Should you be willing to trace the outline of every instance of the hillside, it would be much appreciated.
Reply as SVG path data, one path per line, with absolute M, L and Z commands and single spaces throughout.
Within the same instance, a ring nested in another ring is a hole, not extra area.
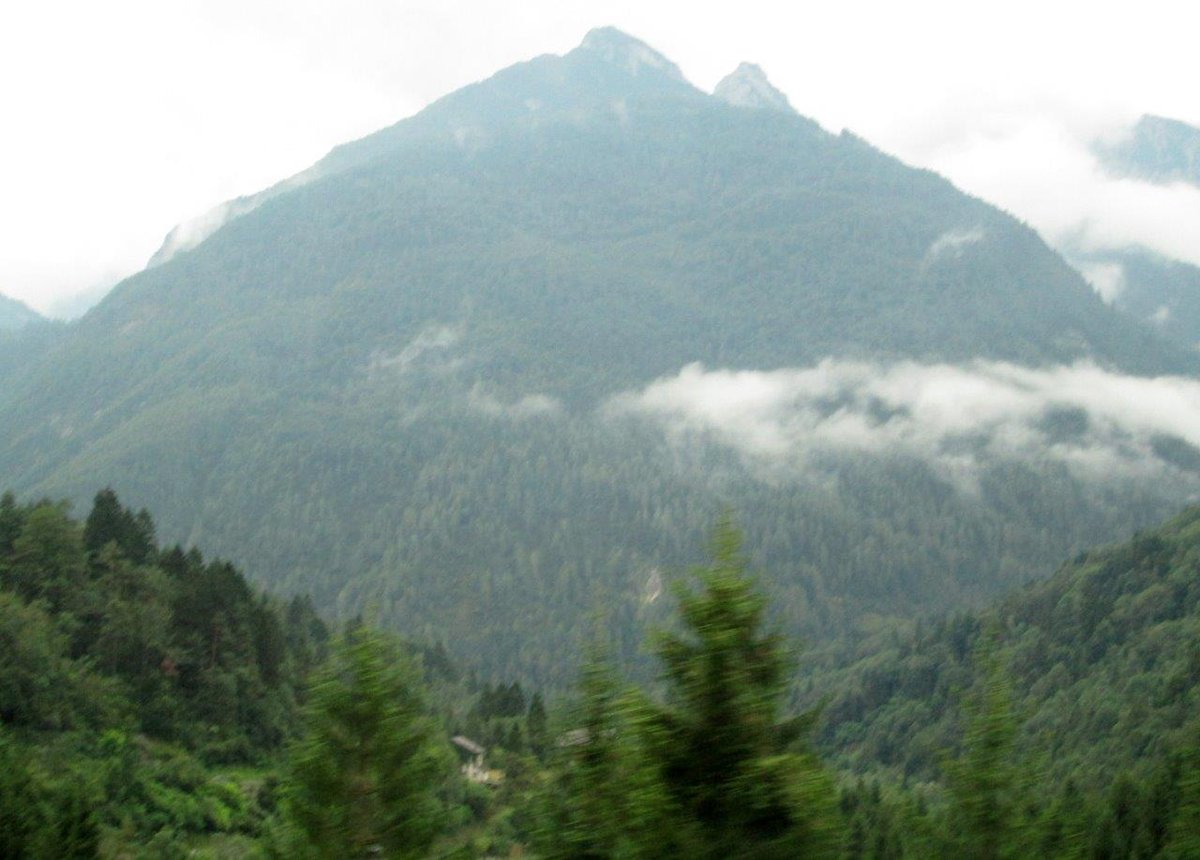
M 956 748 L 960 734 L 959 707 L 966 693 L 980 683 L 989 654 L 1012 691 L 1013 711 L 1021 725 L 1017 748 L 1056 786 L 1070 778 L 1087 789 L 1107 789 L 1113 775 L 1123 770 L 1145 769 L 1194 740 L 1195 718 L 1200 697 L 1200 509 L 1195 506 L 1159 528 L 1143 532 L 1130 541 L 1082 553 L 1048 580 L 1009 596 L 984 612 L 953 615 L 859 644 L 861 658 L 848 667 L 823 676 L 816 686 L 833 692 L 825 708 L 821 742 L 843 766 L 869 771 L 883 769 L 922 780 L 936 773 L 947 750 Z
M 1144 320 L 1165 338 L 1172 340 L 1182 347 L 1194 350 L 1200 342 L 1200 267 L 1159 255 L 1139 247 L 1120 251 L 1096 252 L 1078 257 L 1085 267 L 1104 266 L 1118 275 L 1118 287 L 1112 302 L 1115 307 L 1136 318 Z
M 653 598 L 663 571 L 690 562 L 712 517 L 727 503 L 743 512 L 757 557 L 776 574 L 767 585 L 789 626 L 812 637 L 848 631 L 863 619 L 966 604 L 1043 573 L 1064 554 L 1155 520 L 1198 488 L 1192 422 L 1125 422 L 1127 399 L 1092 397 L 1097 387 L 1138 388 L 1138 374 L 1194 373 L 1198 358 L 1103 304 L 1081 278 L 1029 228 L 933 174 L 908 167 L 849 134 L 832 135 L 790 109 L 759 72 L 743 67 L 713 97 L 690 86 L 668 60 L 627 35 L 601 29 L 564 57 L 542 56 L 447 96 L 413 118 L 338 149 L 302 175 L 230 206 L 203 230 L 170 238 L 150 268 L 126 281 L 45 350 L 31 351 L 0 395 L 0 474 L 15 490 L 76 498 L 112 482 L 124 498 L 155 509 L 165 538 L 208 546 L 285 592 L 311 592 L 320 607 L 345 616 L 362 610 L 506 675 L 562 680 L 587 616 L 606 610 L 632 652 L 638 627 L 661 611 Z M 947 375 L 974 399 L 961 417 L 911 399 Z

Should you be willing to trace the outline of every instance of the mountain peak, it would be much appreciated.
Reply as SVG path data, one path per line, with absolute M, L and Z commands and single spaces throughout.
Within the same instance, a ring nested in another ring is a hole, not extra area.
M 643 42 L 614 27 L 604 27 L 594 29 L 588 32 L 577 50 L 593 53 L 606 61 L 619 67 L 631 75 L 636 76 L 648 70 L 663 74 L 675 80 L 684 81 L 684 77 L 676 64 Z
M 41 315 L 16 299 L 0 294 L 0 332 L 16 330 L 34 322 L 42 320 Z
M 715 97 L 732 105 L 740 107 L 794 112 L 786 95 L 772 85 L 761 68 L 755 64 L 743 62 L 734 71 L 719 82 L 714 91 Z
M 1111 174 L 1161 184 L 1184 182 L 1200 186 L 1200 129 L 1179 120 L 1147 114 L 1142 116 L 1123 139 L 1110 143 L 1098 141 L 1092 147 L 1103 165 Z

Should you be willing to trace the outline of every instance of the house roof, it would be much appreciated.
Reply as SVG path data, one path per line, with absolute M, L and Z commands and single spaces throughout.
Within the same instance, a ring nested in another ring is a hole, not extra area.
M 453 744 L 472 755 L 484 755 L 485 748 L 466 737 L 461 735 L 455 735 L 451 740 Z

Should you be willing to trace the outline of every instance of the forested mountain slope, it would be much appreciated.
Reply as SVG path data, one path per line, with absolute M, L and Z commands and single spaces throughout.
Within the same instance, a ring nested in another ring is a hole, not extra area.
M 870 771 L 882 768 L 920 780 L 936 772 L 947 750 L 955 748 L 961 733 L 960 704 L 995 665 L 1001 681 L 1012 690 L 1012 717 L 1020 726 L 1017 747 L 1030 767 L 1060 786 L 1068 777 L 1087 789 L 1106 789 L 1116 773 L 1160 763 L 1168 752 L 1195 742 L 1197 706 L 1200 702 L 1200 508 L 1192 507 L 1160 528 L 1143 532 L 1128 542 L 1085 552 L 1048 579 L 1009 596 L 987 611 L 955 615 L 859 643 L 861 659 L 849 667 L 823 676 L 813 687 L 832 692 L 823 714 L 822 742 L 845 766 Z
M 1200 343 L 1200 267 L 1138 248 L 1093 254 L 1087 258 L 1088 265 L 1114 266 L 1119 275 L 1119 291 L 1113 299 L 1114 306 L 1134 317 L 1148 322 L 1158 332 L 1185 348 L 1195 350 Z
M 638 625 L 655 615 L 660 569 L 687 563 L 716 511 L 732 503 L 750 524 L 749 543 L 773 577 L 766 585 L 790 627 L 813 636 L 840 631 L 870 614 L 895 615 L 970 602 L 1036 575 L 1066 553 L 1154 520 L 1198 488 L 1188 424 L 1126 428 L 1089 398 L 1060 398 L 1056 366 L 1072 364 L 1066 384 L 1127 374 L 1192 373 L 1198 359 L 1103 304 L 1083 280 L 1029 228 L 928 172 L 911 169 L 849 134 L 830 135 L 759 88 L 748 107 L 695 90 L 664 57 L 617 31 L 597 30 L 566 57 L 542 56 L 444 98 L 413 118 L 336 150 L 306 173 L 231 208 L 237 215 L 191 250 L 169 242 L 150 269 L 129 279 L 47 349 L 31 351 L 0 392 L 0 477 L 16 490 L 77 497 L 112 482 L 124 497 L 154 508 L 168 539 L 203 543 L 285 590 L 312 592 L 319 606 L 344 614 L 366 610 L 418 637 L 437 638 L 509 675 L 570 676 L 560 657 L 596 608 L 610 612 L 632 650 Z M 987 422 L 929 432 L 909 427 L 925 407 L 905 399 L 929 377 L 960 374 Z M 863 433 L 812 433 L 848 416 Z M 741 392 L 725 405 L 703 395 L 730 383 Z M 779 402 L 739 402 L 748 391 L 779 391 Z M 894 440 L 845 446 L 878 430 Z M 721 423 L 748 414 L 766 426 Z

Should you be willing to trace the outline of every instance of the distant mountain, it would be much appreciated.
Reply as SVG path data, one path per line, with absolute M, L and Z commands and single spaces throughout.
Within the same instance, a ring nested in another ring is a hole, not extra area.
M 1188 349 L 1200 350 L 1200 267 L 1166 257 L 1143 248 L 1132 248 L 1119 251 L 1092 252 L 1073 256 L 1085 272 L 1098 273 L 1110 280 L 1111 300 L 1115 307 L 1147 323 L 1163 336 Z
M 1200 342 L 1200 268 L 1186 262 L 1169 258 L 1145 248 L 1133 247 L 1120 250 L 1069 253 L 1070 258 L 1086 271 L 1108 273 L 1110 297 L 1115 307 L 1149 323 L 1162 334 L 1188 349 L 1196 349 Z M 1174 119 L 1148 115 L 1140 118 L 1124 138 L 1114 143 L 1097 143 L 1094 148 L 1102 166 L 1114 175 L 1157 184 L 1186 183 L 1200 187 L 1200 129 Z
M 44 319 L 38 313 L 21 302 L 0 294 L 0 332 L 17 330 L 29 324 Z
M 1159 183 L 1186 182 L 1200 187 L 1200 129 L 1178 120 L 1151 115 L 1141 117 L 1124 139 L 1112 144 L 1098 144 L 1095 149 L 1103 164 L 1116 175 L 1133 177 Z
M 638 40 L 606 28 L 564 56 L 541 56 L 444 97 L 416 116 L 335 150 L 300 176 L 230 206 L 166 245 L 151 268 L 125 281 L 0 391 L 0 474 L 18 490 L 80 498 L 104 484 L 158 513 L 164 540 L 202 541 L 281 589 L 310 591 L 328 611 L 371 614 L 502 672 L 561 678 L 594 610 L 604 610 L 625 646 L 659 610 L 650 584 L 685 562 L 723 504 L 739 508 L 787 624 L 811 636 L 850 630 L 868 614 L 899 615 L 972 601 L 1041 572 L 1066 552 L 1152 520 L 1196 486 L 1185 439 L 1117 433 L 1113 456 L 1145 460 L 1139 484 L 1090 486 L 1075 479 L 1077 465 L 1101 463 L 1090 434 L 1118 432 L 1059 391 L 1052 367 L 1079 362 L 1079 375 L 1194 373 L 1198 357 L 1106 305 L 1031 229 L 930 172 L 912 169 L 849 134 L 832 135 L 792 110 L 759 70 L 744 65 L 711 96 L 689 85 L 674 64 Z M 1031 408 L 1009 427 L 983 397 L 944 437 L 904 428 L 930 410 L 909 377 L 954 371 L 991 377 L 969 381 L 963 393 L 996 391 Z M 824 448 L 792 456 L 820 436 Z

